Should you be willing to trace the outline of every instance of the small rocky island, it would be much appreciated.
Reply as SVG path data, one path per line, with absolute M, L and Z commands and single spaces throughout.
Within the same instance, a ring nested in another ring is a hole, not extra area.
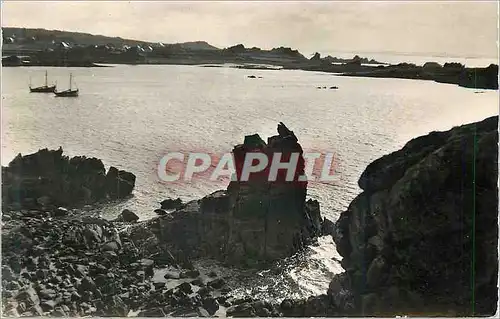
M 434 132 L 410 141 L 400 150 L 379 159 L 370 164 L 360 178 L 359 185 L 363 190 L 335 224 L 320 218 L 318 202 L 306 199 L 307 184 L 298 180 L 269 183 L 258 173 L 246 182 L 231 182 L 228 188 L 191 202 L 165 201 L 161 205 L 175 210 L 148 221 L 138 222 L 139 217 L 127 209 L 115 220 L 109 221 L 73 208 L 83 204 L 129 196 L 136 182 L 133 174 L 113 168 L 106 172 L 101 160 L 82 157 L 68 158 L 58 151 L 42 150 L 34 154 L 16 157 L 8 167 L 2 167 L 3 184 L 2 202 L 2 314 L 6 316 L 198 316 L 269 317 L 437 315 L 444 316 L 494 315 L 497 305 L 498 253 L 498 203 L 497 198 L 498 154 L 498 116 L 480 122 L 464 125 L 445 132 Z M 201 258 L 214 258 L 233 266 L 259 269 L 263 266 L 293 254 L 320 236 L 332 234 L 346 272 L 335 276 L 325 294 L 297 300 L 286 299 L 276 304 L 250 298 L 238 299 L 231 296 L 232 287 L 217 272 L 196 270 L 191 261 Z M 254 149 L 269 154 L 277 150 L 284 152 L 303 152 L 295 134 L 280 123 L 277 134 L 265 142 L 257 135 L 246 136 L 244 143 L 233 148 L 238 172 L 241 156 Z M 304 162 L 299 161 L 298 175 Z

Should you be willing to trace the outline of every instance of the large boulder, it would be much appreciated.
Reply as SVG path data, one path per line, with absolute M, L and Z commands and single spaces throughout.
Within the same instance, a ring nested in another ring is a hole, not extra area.
M 42 149 L 35 153 L 23 156 L 20 154 L 11 161 L 7 167 L 2 167 L 2 205 L 7 207 L 35 209 L 48 208 L 55 208 L 59 206 L 70 207 L 80 204 L 89 204 L 100 200 L 122 198 L 131 194 L 135 184 L 135 176 L 131 173 L 111 167 L 107 174 L 103 162 L 96 158 L 88 158 L 84 156 L 71 157 L 63 156 L 63 149 L 54 150 Z
M 131 223 L 136 222 L 139 220 L 139 217 L 133 212 L 128 209 L 124 209 L 115 220 L 115 221 L 122 222 L 127 222 Z
M 341 304 L 340 295 L 353 294 L 354 308 L 350 313 L 358 316 L 431 315 L 494 315 L 497 306 L 498 250 L 498 188 L 498 146 L 498 116 L 480 122 L 456 127 L 446 132 L 434 132 L 410 141 L 400 150 L 379 159 L 370 164 L 360 178 L 359 184 L 363 191 L 340 216 L 334 238 L 338 251 L 343 257 L 342 264 L 347 272 L 330 284 L 329 294 Z
M 135 175 L 129 172 L 123 170 L 119 170 L 115 167 L 111 167 L 106 175 L 106 192 L 110 198 L 114 199 L 118 198 L 122 198 L 128 196 L 132 191 L 135 185 Z
M 182 200 L 179 198 L 175 199 L 171 199 L 169 198 L 164 200 L 159 204 L 161 205 L 161 209 L 165 210 L 169 210 L 176 209 L 180 208 L 183 204 Z

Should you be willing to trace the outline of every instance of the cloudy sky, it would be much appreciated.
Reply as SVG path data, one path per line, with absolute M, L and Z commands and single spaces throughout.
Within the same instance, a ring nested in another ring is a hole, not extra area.
M 218 47 L 225 47 L 240 43 L 249 46 L 268 48 L 284 45 L 296 48 L 305 53 L 318 51 L 323 53 L 336 52 L 357 52 L 362 53 L 383 52 L 397 54 L 429 55 L 471 57 L 497 57 L 497 5 L 495 1 L 473 1 L 439 2 L 435 1 L 337 2 L 259 2 L 225 1 L 169 2 L 89 1 L 83 2 L 69 1 L 59 2 L 39 1 L 2 1 L 2 26 L 32 27 L 76 31 L 167 43 L 201 40 L 205 40 Z

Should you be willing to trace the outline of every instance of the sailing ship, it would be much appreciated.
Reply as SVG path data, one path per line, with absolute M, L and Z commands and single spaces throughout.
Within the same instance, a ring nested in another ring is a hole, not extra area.
M 36 87 L 32 87 L 31 84 L 31 78 L 30 76 L 30 81 L 29 88 L 31 93 L 50 93 L 55 92 L 56 88 L 56 85 L 48 85 L 48 75 L 46 70 L 45 72 L 45 84 L 44 86 Z
M 74 89 L 72 87 L 72 81 L 73 83 L 72 77 L 72 73 L 70 73 L 69 84 L 69 89 L 63 91 L 57 92 L 58 91 L 54 91 L 56 97 L 77 97 L 79 92 L 79 90 L 78 88 Z

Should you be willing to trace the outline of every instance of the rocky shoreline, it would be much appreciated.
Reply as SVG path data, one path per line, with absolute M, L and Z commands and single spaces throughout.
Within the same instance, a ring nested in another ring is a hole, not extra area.
M 188 203 L 166 199 L 157 211 L 159 217 L 139 223 L 138 216 L 127 210 L 112 221 L 71 208 L 81 205 L 130 196 L 135 183 L 133 174 L 113 168 L 106 171 L 100 160 L 81 157 L 69 158 L 62 155 L 62 151 L 41 150 L 34 154 L 16 157 L 2 173 L 2 314 L 8 316 L 198 316 L 269 317 L 318 316 L 471 315 L 493 315 L 497 305 L 497 251 L 498 235 L 497 172 L 498 116 L 479 122 L 461 126 L 446 132 L 434 132 L 409 142 L 400 150 L 374 161 L 361 176 L 359 184 L 363 191 L 351 204 L 335 224 L 321 217 L 318 202 L 306 200 L 307 185 L 299 181 L 270 183 L 255 175 L 248 183 L 232 182 L 227 189 Z M 238 299 L 231 295 L 233 288 L 222 274 L 195 268 L 193 260 L 211 257 L 231 266 L 256 270 L 294 254 L 324 235 L 332 235 L 343 260 L 344 273 L 334 276 L 326 294 L 298 300 L 285 299 L 278 304 L 250 298 Z M 283 125 L 265 142 L 254 134 L 232 150 L 237 162 L 246 152 L 257 149 L 265 153 L 302 151 L 294 134 Z
M 105 64 L 152 65 L 182 65 L 219 66 L 223 64 L 235 64 L 235 68 L 268 70 L 289 69 L 332 73 L 343 76 L 427 80 L 458 85 L 466 88 L 498 90 L 498 65 L 494 64 L 480 68 L 471 68 L 461 64 L 452 62 L 443 65 L 430 61 L 421 66 L 410 63 L 388 64 L 356 55 L 349 59 L 327 56 L 322 58 L 318 52 L 309 59 L 298 51 L 288 47 L 278 47 L 268 50 L 255 47 L 249 48 L 241 44 L 221 49 L 212 46 L 205 42 L 166 44 L 106 37 L 74 32 L 54 31 L 35 29 L 4 28 L 5 33 L 2 63 L 6 67 L 31 66 L 85 67 L 101 67 Z
M 2 196 L 2 242 L 3 314 L 17 316 L 125 316 L 129 315 L 148 316 L 245 316 L 248 312 L 263 316 L 281 316 L 280 306 L 268 302 L 237 299 L 231 296 L 232 288 L 220 274 L 195 268 L 192 261 L 211 257 L 231 266 L 259 269 L 303 249 L 324 232 L 329 232 L 333 223 L 320 218 L 318 201 L 306 200 L 306 182 L 281 182 L 280 176 L 276 182 L 269 183 L 254 175 L 245 183 L 231 183 L 227 189 L 188 203 L 183 203 L 179 200 L 164 200 L 156 211 L 159 217 L 138 223 L 139 216 L 126 209 L 115 219 L 110 221 L 73 207 L 129 196 L 136 182 L 133 174 L 111 167 L 107 173 L 102 162 L 94 158 L 79 157 L 69 158 L 63 155 L 62 149 L 54 151 L 45 149 L 26 156 L 19 155 L 6 167 L 1 167 L 4 181 Z M 261 152 L 270 153 L 278 149 L 291 152 L 302 151 L 293 132 L 280 123 L 278 134 L 259 146 Z M 234 153 L 238 157 L 256 148 L 247 138 L 244 143 L 235 147 Z M 303 174 L 303 160 L 301 162 L 297 175 Z M 256 213 L 263 210 L 268 209 L 264 215 Z
M 2 59 L 2 66 L 5 67 L 82 67 L 86 68 L 95 67 L 109 67 L 111 66 L 97 64 L 90 61 L 82 60 L 75 60 L 69 61 L 61 59 L 53 58 L 49 60 L 38 61 L 34 60 L 27 61 L 15 55 L 11 55 Z
M 418 66 L 411 64 L 401 63 L 403 64 L 353 71 L 349 71 L 342 74 L 342 76 L 368 77 L 379 78 L 394 78 L 420 80 L 430 80 L 441 83 L 456 84 L 462 87 L 480 89 L 489 89 L 498 90 L 498 65 L 491 64 L 487 67 L 481 68 L 468 68 L 458 63 L 446 63 L 442 66 L 436 63 L 427 63 L 423 66 Z
M 328 58 L 321 58 L 318 52 L 316 55 L 307 62 L 300 65 L 292 66 L 284 66 L 285 69 L 300 69 L 310 71 L 316 71 L 333 73 L 337 76 L 384 78 L 391 78 L 421 80 L 429 80 L 441 83 L 455 84 L 467 88 L 498 90 L 498 65 L 494 64 L 481 68 L 469 68 L 459 63 L 445 63 L 442 65 L 438 63 L 430 61 L 421 66 L 410 63 L 401 63 L 393 65 L 382 64 L 380 65 L 368 65 L 361 62 L 362 58 L 353 59 L 352 61 L 339 64 L 332 64 Z

